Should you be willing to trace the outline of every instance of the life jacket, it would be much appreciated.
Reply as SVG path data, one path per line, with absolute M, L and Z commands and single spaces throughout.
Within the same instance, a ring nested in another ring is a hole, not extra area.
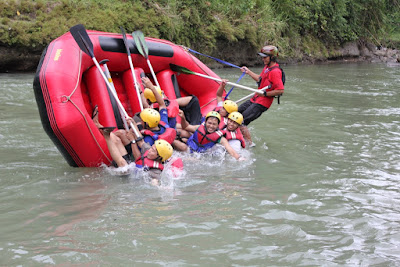
M 178 116 L 179 112 L 179 105 L 177 101 L 175 100 L 164 99 L 164 101 L 167 107 L 168 119 L 168 124 L 169 124 L 171 128 L 176 128 L 176 124 L 177 122 L 176 117 Z M 150 106 L 151 108 L 159 110 L 159 104 L 157 103 L 152 103 Z
M 151 169 L 158 169 L 162 171 L 164 169 L 164 165 L 161 162 L 153 160 L 147 158 L 147 155 L 149 151 L 146 151 L 142 156 L 135 161 L 136 165 L 138 168 L 142 168 L 146 171 L 150 170 Z
M 217 106 L 212 110 L 218 112 L 219 112 L 219 110 L 223 107 L 221 106 Z
M 279 66 L 272 66 L 274 67 L 270 68 L 270 71 L 276 68 L 279 68 L 281 70 L 282 76 L 282 81 L 283 85 L 285 85 L 285 81 L 286 79 L 284 70 Z M 280 104 L 280 99 L 281 95 L 277 96 L 274 97 L 277 98 L 278 104 Z
M 238 127 L 235 131 L 231 131 L 225 130 L 224 133 L 225 133 L 225 137 L 228 141 L 231 140 L 239 140 L 241 143 L 241 145 L 244 149 L 245 147 L 245 141 L 243 136 L 239 128 Z
M 219 128 L 220 130 L 224 130 L 227 126 L 228 120 L 228 118 L 224 117 L 222 117 L 221 122 L 219 124 Z
M 154 140 L 162 139 L 166 141 L 171 144 L 175 140 L 176 136 L 176 130 L 173 128 L 169 127 L 164 121 L 160 121 L 158 127 L 159 125 L 160 130 L 155 132 L 151 131 L 152 130 L 145 129 L 141 130 L 142 135 L 144 136 L 145 142 L 149 143 L 150 145 L 154 144 Z M 150 137 L 152 138 L 147 138 Z
M 273 91 L 274 89 L 273 83 L 271 81 L 269 77 L 270 73 L 272 73 L 274 70 L 279 69 L 281 73 L 281 78 L 283 86 L 285 82 L 285 74 L 283 70 L 279 65 L 280 64 L 277 64 L 272 67 L 268 68 L 270 67 L 265 66 L 260 75 L 260 77 L 258 83 L 258 88 L 260 89 L 269 86 L 269 89 L 265 90 L 266 92 L 269 91 Z M 255 94 L 251 100 L 252 102 L 260 104 L 268 108 L 270 107 L 274 98 L 278 98 L 278 104 L 280 104 L 280 96 L 273 97 L 269 97 L 261 96 L 257 94 Z
M 212 133 L 207 133 L 205 127 L 202 123 L 188 140 L 187 144 L 192 152 L 199 152 L 201 153 L 214 146 L 224 134 L 222 131 L 218 130 Z
M 279 68 L 281 70 L 282 76 L 282 82 L 284 86 L 285 82 L 286 79 L 284 70 L 279 66 L 276 65 L 270 68 L 270 72 L 271 71 L 274 69 Z

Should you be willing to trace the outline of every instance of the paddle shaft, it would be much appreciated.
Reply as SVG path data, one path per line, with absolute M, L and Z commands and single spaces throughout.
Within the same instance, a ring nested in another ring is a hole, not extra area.
M 157 87 L 161 89 L 160 85 L 159 84 L 158 80 L 153 69 L 149 59 L 147 57 L 147 63 L 148 65 L 154 80 L 156 84 Z
M 237 103 L 239 103 L 247 99 L 248 99 L 254 95 L 254 93 L 252 93 L 242 98 L 239 98 L 241 99 L 234 101 Z
M 137 80 L 137 78 L 135 74 L 131 55 L 129 55 L 128 58 L 129 63 L 132 74 L 134 81 L 137 96 L 139 103 L 140 109 L 142 112 L 143 108 L 143 105 L 140 92 L 139 84 Z
M 245 86 L 236 83 L 228 82 L 227 83 L 227 84 L 240 88 L 250 91 L 255 92 L 259 92 L 259 90 L 255 89 Z M 221 79 L 198 73 L 192 72 L 192 74 L 205 78 L 221 82 L 223 81 Z
M 85 53 L 90 56 L 108 87 L 112 88 L 107 78 L 101 68 L 96 58 L 95 57 L 93 50 L 93 44 L 90 39 L 88 35 L 86 30 L 82 24 L 78 24 L 73 27 L 70 28 L 70 32 L 77 44 L 80 49 Z M 129 117 L 127 113 L 119 99 L 116 93 L 112 90 L 110 90 L 118 104 L 125 117 L 127 118 Z M 131 122 L 130 124 L 137 138 L 141 137 L 140 136 L 139 132 L 137 130 Z
M 252 93 L 240 99 L 235 101 L 237 103 L 238 103 L 250 98 L 250 97 L 254 96 L 254 93 Z M 261 89 L 259 89 L 259 91 L 263 91 L 270 88 L 272 86 L 267 86 Z
M 96 58 L 93 55 L 92 59 L 94 63 L 98 69 L 101 75 L 109 88 L 111 88 L 111 86 L 107 78 L 101 68 Z M 114 90 L 110 90 L 118 104 L 120 109 L 124 114 L 124 115 L 127 119 L 129 117 L 127 113 Z M 139 133 L 134 126 L 130 123 L 135 135 L 136 135 L 137 139 L 140 136 Z
M 128 57 L 128 60 L 132 74 L 134 80 L 134 84 L 139 103 L 140 108 L 141 112 L 143 109 L 143 105 L 140 92 L 139 84 L 136 77 L 133 64 L 131 55 L 125 32 L 124 28 L 122 27 L 120 27 L 122 33 L 123 39 Z
M 112 90 L 115 92 L 116 92 L 116 90 L 112 80 L 110 72 L 106 63 L 103 63 L 104 68 L 105 70 L 105 74 L 109 82 L 112 87 L 112 88 L 109 89 Z M 126 130 L 130 130 L 129 129 L 126 119 L 120 106 L 118 106 L 119 111 L 124 125 L 124 127 Z

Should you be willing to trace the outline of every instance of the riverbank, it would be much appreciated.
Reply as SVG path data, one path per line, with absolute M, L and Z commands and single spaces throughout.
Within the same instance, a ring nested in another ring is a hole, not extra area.
M 400 50 L 381 47 L 377 47 L 372 44 L 359 44 L 362 42 L 351 42 L 338 49 L 329 54 L 336 55 L 333 57 L 323 57 L 310 54 L 304 54 L 299 58 L 280 57 L 279 62 L 284 65 L 309 64 L 326 64 L 334 62 L 358 62 L 387 63 L 393 65 L 400 64 Z M 0 47 L 0 73 L 17 72 L 28 72 L 35 71 L 40 59 L 41 52 L 29 51 L 26 49 L 11 47 Z M 249 45 L 247 49 L 242 49 L 244 46 L 238 45 L 241 49 L 239 49 L 235 46 L 227 44 L 220 44 L 221 49 L 218 50 L 218 55 L 211 55 L 239 66 L 245 65 L 251 67 L 260 65 L 260 61 L 254 49 Z M 201 56 L 195 55 L 212 68 L 220 68 L 225 66 L 217 62 Z
M 308 54 L 305 53 L 295 58 L 281 56 L 279 59 L 280 64 L 286 65 L 309 64 L 323 64 L 349 62 L 364 62 L 377 63 L 400 64 L 400 50 L 383 47 L 378 47 L 371 43 L 367 43 L 363 41 L 355 41 L 353 42 L 349 42 L 340 47 L 329 52 L 329 55 L 335 55 L 325 57 L 320 55 Z M 241 49 L 239 53 L 232 54 L 232 51 L 238 51 L 238 49 L 233 47 L 225 46 L 225 48 L 218 52 L 226 57 L 220 57 L 227 61 L 237 65 L 257 66 L 260 65 L 260 60 L 256 53 L 257 51 L 246 49 Z M 220 68 L 222 65 L 214 61 L 207 63 L 213 68 Z
M 198 1 L 195 6 L 191 0 L 152 1 L 95 0 L 81 1 L 52 1 L 48 0 L 32 1 L 24 0 L 18 1 L 6 0 L 0 2 L 0 72 L 27 71 L 35 70 L 43 50 L 51 41 L 67 32 L 71 26 L 81 23 L 88 29 L 106 32 L 120 32 L 120 26 L 124 27 L 127 33 L 140 29 L 146 36 L 167 40 L 238 65 L 254 66 L 260 64 L 256 53 L 264 43 L 268 43 L 280 47 L 279 61 L 285 64 L 312 64 L 332 61 L 345 61 L 350 60 L 395 62 L 400 55 L 397 51 L 376 49 L 376 45 L 400 50 L 400 31 L 397 18 L 399 17 L 398 4 L 394 6 L 391 0 L 382 0 L 380 5 L 372 5 L 362 0 L 329 2 L 289 1 L 258 1 L 254 0 L 244 1 L 235 0 L 223 1 L 218 0 Z M 222 67 L 211 60 L 205 58 L 201 60 L 213 67 Z

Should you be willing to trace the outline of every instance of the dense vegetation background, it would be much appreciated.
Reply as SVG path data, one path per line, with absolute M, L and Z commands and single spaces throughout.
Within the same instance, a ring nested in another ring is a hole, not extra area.
M 68 31 L 71 26 L 81 23 L 88 29 L 111 32 L 120 32 L 119 26 L 123 26 L 128 33 L 140 29 L 147 36 L 166 39 L 209 55 L 220 56 L 225 59 L 230 54 L 239 54 L 249 50 L 254 54 L 264 43 L 275 44 L 280 48 L 280 57 L 300 61 L 308 57 L 325 59 L 337 57 L 337 48 L 349 41 L 367 42 L 379 46 L 400 48 L 400 0 L 207 0 L 83 0 L 0 0 L 0 48 L 16 49 L 23 54 L 39 55 L 49 42 Z

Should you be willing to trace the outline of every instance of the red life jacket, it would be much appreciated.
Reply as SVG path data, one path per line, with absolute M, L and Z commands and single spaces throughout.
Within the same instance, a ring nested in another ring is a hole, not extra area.
M 258 88 L 260 89 L 270 85 L 272 85 L 273 86 L 265 91 L 272 91 L 276 89 L 283 89 L 282 76 L 282 72 L 279 67 L 279 63 L 275 63 L 277 64 L 270 68 L 266 66 L 263 69 L 260 75 L 259 85 Z M 264 96 L 256 94 L 252 97 L 251 102 L 255 103 L 260 104 L 268 108 L 270 107 L 274 99 L 274 97 L 270 96 Z M 275 81 L 271 80 L 270 76 L 272 72 L 276 73 L 277 75 L 273 76 L 276 78 Z
M 176 131 L 174 128 L 166 127 L 166 123 L 162 121 L 159 122 L 159 126 L 161 129 L 161 127 L 165 128 L 165 131 L 161 134 L 154 133 L 153 131 L 146 129 L 141 130 L 142 135 L 146 136 L 150 136 L 155 140 L 162 139 L 166 141 L 171 144 L 175 140 L 176 136 Z
M 204 125 L 202 124 L 201 124 L 196 131 L 197 133 L 197 140 L 199 144 L 203 145 L 209 143 L 217 143 L 218 141 L 224 134 L 222 131 L 218 130 L 210 134 L 211 133 L 206 133 L 206 129 Z
M 166 103 L 166 105 L 168 100 L 169 104 L 167 106 L 168 117 L 171 118 L 175 118 L 179 113 L 179 106 L 178 102 L 174 99 L 173 100 L 165 99 L 164 100 Z M 154 109 L 158 109 L 159 108 L 159 104 L 157 103 L 153 103 L 149 106 Z
M 137 167 L 142 168 L 146 169 L 144 170 L 154 169 L 158 169 L 162 171 L 164 169 L 164 165 L 161 162 L 152 160 L 147 158 L 147 155 L 149 151 L 146 151 L 142 156 L 135 161 Z
M 231 131 L 225 130 L 225 136 L 228 141 L 231 140 L 239 140 L 241 143 L 241 145 L 244 149 L 245 147 L 245 141 L 243 136 L 239 128 L 238 127 L 235 131 Z
M 224 117 L 222 117 L 222 119 L 220 123 L 219 124 L 219 128 L 220 130 L 224 130 L 227 126 L 228 120 L 228 118 Z
M 221 106 L 217 106 L 212 110 L 218 112 L 219 112 L 219 110 L 223 107 Z

